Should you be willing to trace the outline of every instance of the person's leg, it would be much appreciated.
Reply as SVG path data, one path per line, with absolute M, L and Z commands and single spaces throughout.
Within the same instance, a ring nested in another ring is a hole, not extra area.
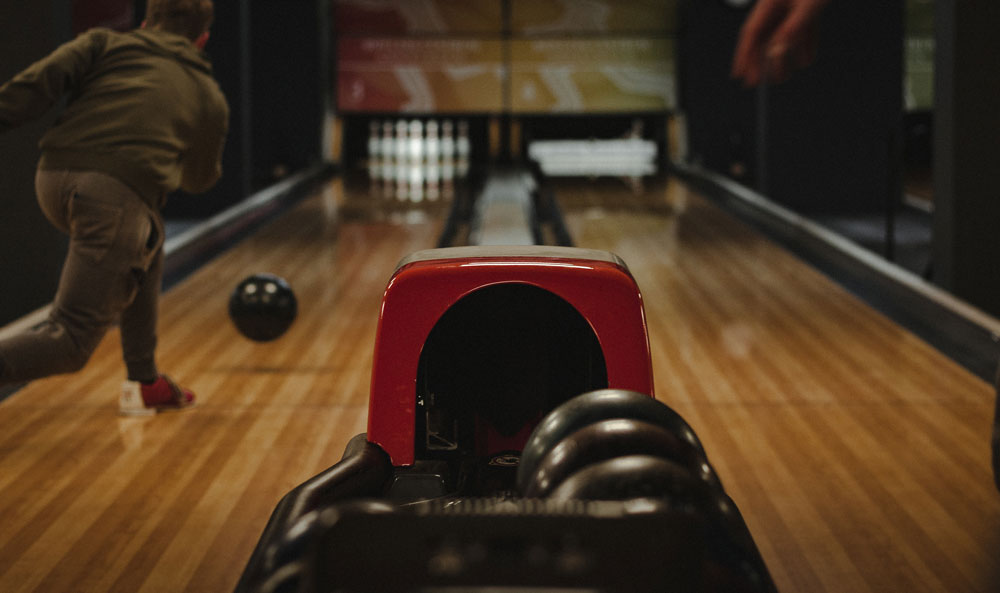
M 116 312 L 109 306 L 110 300 L 104 298 L 103 290 L 119 282 L 117 276 L 105 274 L 100 268 L 91 267 L 71 249 L 67 256 L 56 297 L 48 318 L 39 326 L 0 342 L 0 356 L 3 360 L 0 384 L 23 382 L 56 374 L 73 372 L 82 368 L 114 320 Z
M 136 282 L 130 271 L 128 252 L 135 250 L 132 245 L 140 234 L 148 235 L 149 228 L 130 228 L 120 205 L 123 191 L 130 193 L 126 186 L 107 176 L 82 172 L 62 172 L 39 171 L 36 181 L 39 205 L 54 225 L 70 233 L 70 243 L 57 291 L 48 319 L 38 327 L 0 342 L 0 357 L 3 361 L 0 384 L 23 382 L 55 374 L 73 372 L 82 368 L 108 329 L 135 294 Z
M 151 211 L 146 210 L 152 229 L 147 238 L 143 259 L 131 270 L 137 282 L 138 289 L 134 299 L 122 312 L 120 323 L 123 358 L 127 369 L 128 379 L 124 384 L 119 404 L 121 414 L 148 414 L 157 409 L 186 407 L 194 403 L 194 394 L 181 388 L 168 377 L 159 373 L 155 360 L 159 300 L 163 270 L 163 255 L 162 246 L 164 235 L 161 219 Z
M 150 383 L 159 376 L 155 361 L 155 352 L 157 340 L 158 305 L 162 279 L 163 261 L 161 226 L 157 224 L 153 226 L 155 235 L 151 237 L 156 251 L 147 270 L 136 269 L 132 272 L 137 277 L 139 287 L 133 302 L 122 311 L 120 324 L 123 356 L 129 380 Z

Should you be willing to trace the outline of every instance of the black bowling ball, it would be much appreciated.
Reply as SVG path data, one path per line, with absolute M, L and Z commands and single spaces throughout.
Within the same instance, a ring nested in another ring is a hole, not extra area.
M 229 316 L 239 332 L 246 337 L 257 342 L 265 342 L 274 340 L 284 334 L 297 316 L 297 300 L 288 282 L 278 276 L 271 274 L 254 274 L 241 281 L 232 292 L 229 302 Z

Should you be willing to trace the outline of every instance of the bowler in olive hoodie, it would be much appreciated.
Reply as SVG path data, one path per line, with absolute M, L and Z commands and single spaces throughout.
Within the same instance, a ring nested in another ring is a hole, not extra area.
M 179 188 L 196 194 L 212 187 L 221 175 L 221 156 L 228 127 L 229 108 L 203 52 L 213 15 L 212 0 L 149 0 L 143 28 L 125 33 L 95 28 L 66 43 L 0 87 L 0 133 L 39 117 L 65 97 L 69 103 L 40 141 L 42 152 L 36 175 L 36 193 L 40 208 L 53 225 L 70 236 L 69 248 L 48 320 L 39 327 L 0 342 L 0 386 L 82 369 L 107 330 L 119 320 L 127 378 L 119 400 L 122 413 L 143 414 L 192 404 L 195 397 L 158 371 L 155 361 L 157 311 L 162 273 L 164 231 L 160 211 L 169 193 Z

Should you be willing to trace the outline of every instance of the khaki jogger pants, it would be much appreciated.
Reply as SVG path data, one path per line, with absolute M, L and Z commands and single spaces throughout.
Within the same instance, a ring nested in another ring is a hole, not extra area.
M 70 237 L 68 252 L 63 266 L 57 291 L 48 319 L 38 327 L 0 342 L 0 385 L 20 382 L 81 369 L 107 331 L 116 321 L 120 322 L 123 357 L 131 380 L 150 380 L 157 376 L 155 361 L 157 311 L 162 273 L 162 246 L 164 238 L 162 219 L 133 190 L 113 177 L 93 171 L 61 171 L 39 170 L 36 176 L 36 192 L 40 207 L 50 222 Z

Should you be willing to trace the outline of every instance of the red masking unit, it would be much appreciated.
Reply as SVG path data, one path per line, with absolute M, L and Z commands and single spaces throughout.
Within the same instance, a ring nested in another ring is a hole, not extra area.
M 511 436 L 508 448 L 520 449 L 535 421 L 562 401 L 589 390 L 612 387 L 653 395 L 653 383 L 642 298 L 623 260 L 607 252 L 571 248 L 514 246 L 449 248 L 419 252 L 403 259 L 390 279 L 383 298 L 375 348 L 367 433 L 370 441 L 383 447 L 395 465 L 411 465 L 416 454 L 460 444 L 449 423 L 458 410 L 467 411 L 479 430 L 477 444 L 481 453 L 499 453 L 495 448 L 481 449 Z M 421 433 L 421 443 L 415 444 L 415 431 Z M 428 427 L 440 416 L 442 424 Z

